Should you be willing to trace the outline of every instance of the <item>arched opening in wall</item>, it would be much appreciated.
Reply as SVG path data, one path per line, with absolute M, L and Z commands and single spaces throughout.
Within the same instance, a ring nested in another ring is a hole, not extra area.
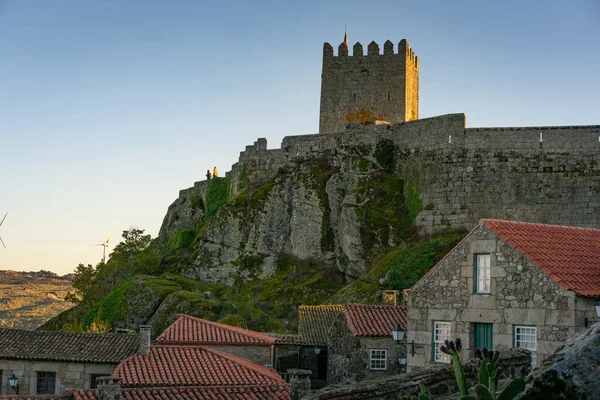
M 353 96 L 353 101 L 356 102 L 356 93 L 354 93 Z
M 390 93 L 389 91 L 388 93 L 388 100 L 389 102 L 391 98 Z

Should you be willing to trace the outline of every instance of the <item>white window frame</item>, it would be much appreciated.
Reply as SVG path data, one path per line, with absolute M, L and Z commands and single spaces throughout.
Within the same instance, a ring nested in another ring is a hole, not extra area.
M 491 290 L 491 259 L 490 254 L 475 254 L 475 262 L 476 274 L 477 280 L 475 284 L 476 286 L 476 293 L 480 293 L 489 294 Z
M 514 325 L 514 346 L 520 348 L 528 349 L 531 353 L 531 362 L 532 366 L 536 366 L 537 356 L 537 326 L 518 325 Z M 533 337 L 533 341 L 531 340 Z
M 434 362 L 445 363 L 449 364 L 451 360 L 449 356 L 440 350 L 441 346 L 445 344 L 445 340 L 450 340 L 451 334 L 451 322 L 445 321 L 433 321 L 433 330 L 432 334 L 433 338 L 433 358 L 432 356 Z
M 383 349 L 370 349 L 370 370 L 387 370 L 387 350 Z M 383 367 L 379 364 L 383 361 Z

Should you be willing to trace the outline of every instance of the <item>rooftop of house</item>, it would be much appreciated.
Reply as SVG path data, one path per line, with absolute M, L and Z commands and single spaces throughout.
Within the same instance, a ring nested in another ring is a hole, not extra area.
M 499 220 L 483 219 L 482 223 L 546 273 L 565 290 L 572 291 L 579 295 L 596 297 L 600 296 L 600 229 L 594 229 Z
M 137 354 L 122 361 L 115 370 L 114 375 L 122 378 L 121 387 L 171 387 L 194 386 L 258 386 L 285 385 L 283 379 L 272 369 L 246 359 L 235 356 L 204 347 L 157 345 L 159 346 L 151 346 L 149 356 Z
M 286 334 L 270 333 L 269 335 L 275 338 L 276 340 L 275 344 L 278 346 L 303 346 L 307 345 L 307 343 L 303 336 L 299 334 Z
M 327 346 L 327 337 L 328 331 L 337 315 L 341 311 L 342 305 L 325 305 L 309 306 L 304 305 L 299 306 L 298 333 L 303 337 L 307 345 L 318 345 Z
M 121 398 L 125 400 L 202 400 L 225 399 L 256 400 L 290 400 L 289 388 L 285 385 L 275 385 L 273 386 L 249 387 L 207 387 L 199 386 L 195 387 L 165 388 L 126 388 L 121 390 Z M 72 400 L 98 400 L 96 389 L 75 390 L 72 394 Z M 26 400 L 22 398 L 17 400 Z
M 136 353 L 140 343 L 140 334 L 108 334 L 80 333 L 45 331 L 33 331 L 14 329 L 0 328 L 0 359 L 9 359 L 95 363 L 102 363 L 117 364 L 122 360 Z
M 155 341 L 159 344 L 182 345 L 225 345 L 266 346 L 273 345 L 277 340 L 268 334 L 253 331 L 206 320 L 182 314 L 178 314 L 178 319 L 165 330 Z
M 392 336 L 392 329 L 399 325 L 405 330 L 407 329 L 407 306 L 384 305 L 346 304 L 342 306 L 342 312 L 345 316 L 350 330 L 354 336 L 366 336 L 370 337 L 377 336 Z

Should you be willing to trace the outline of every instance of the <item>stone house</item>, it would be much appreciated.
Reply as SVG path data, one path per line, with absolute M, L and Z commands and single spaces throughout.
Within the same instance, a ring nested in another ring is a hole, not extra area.
M 213 349 L 247 359 L 263 365 L 273 366 L 274 362 L 274 350 L 276 338 L 268 334 L 249 330 L 182 314 L 177 314 L 177 320 L 166 329 L 156 340 L 156 345 L 189 346 L 201 346 Z
M 393 340 L 392 330 L 399 325 L 406 331 L 407 310 L 406 306 L 382 305 L 346 304 L 341 307 L 327 333 L 328 347 L 328 384 L 335 384 L 343 382 L 348 378 L 358 381 L 398 374 L 404 367 L 400 365 L 400 357 L 406 359 L 406 347 L 398 344 Z
M 503 350 L 512 347 L 522 347 L 531 351 L 533 364 L 540 361 L 554 352 L 564 341 L 586 325 L 588 318 L 595 318 L 594 305 L 595 299 L 600 298 L 600 230 L 489 219 L 483 219 L 466 237 L 411 288 L 408 297 L 408 342 L 415 346 L 416 354 L 408 357 L 408 370 L 436 363 L 450 363 L 448 357 L 439 350 L 445 339 L 462 338 L 465 357 L 471 357 L 475 347 L 485 347 Z
M 20 395 L 58 395 L 70 388 L 94 388 L 97 377 L 112 374 L 119 362 L 137 352 L 142 342 L 141 338 L 145 334 L 149 342 L 149 331 L 141 335 L 121 333 L 117 334 L 74 333 L 66 332 L 34 331 L 0 328 L 0 394 L 14 394 L 15 390 L 9 387 L 9 378 L 14 374 L 18 381 L 18 391 Z
M 311 306 L 303 305 L 299 307 L 298 328 L 298 332 L 304 341 L 304 346 L 300 349 L 299 358 L 300 363 L 299 368 L 312 371 L 310 378 L 314 389 L 322 387 L 326 385 L 328 376 L 328 333 L 330 328 L 343 305 L 317 305 Z

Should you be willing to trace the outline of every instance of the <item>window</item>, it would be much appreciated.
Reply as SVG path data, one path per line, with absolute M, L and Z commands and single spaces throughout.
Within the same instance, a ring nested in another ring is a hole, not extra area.
M 379 350 L 372 349 L 370 352 L 370 370 L 387 370 L 387 350 Z
M 532 366 L 536 365 L 537 338 L 537 328 L 532 326 L 514 326 L 514 343 L 515 347 L 523 348 L 527 349 L 531 351 L 532 361 Z
M 98 385 L 97 378 L 104 376 L 107 376 L 107 374 L 92 374 L 90 375 L 91 381 L 90 388 L 95 389 L 97 388 L 97 383 Z
M 36 394 L 55 394 L 55 381 L 56 377 L 54 372 L 37 372 L 37 389 Z
M 477 254 L 475 257 L 475 293 L 490 293 L 490 254 Z
M 438 362 L 446 363 L 450 363 L 450 358 L 447 354 L 443 353 L 440 349 L 442 345 L 444 345 L 445 340 L 450 340 L 451 328 L 451 322 L 442 322 L 434 321 L 433 336 L 433 361 Z

